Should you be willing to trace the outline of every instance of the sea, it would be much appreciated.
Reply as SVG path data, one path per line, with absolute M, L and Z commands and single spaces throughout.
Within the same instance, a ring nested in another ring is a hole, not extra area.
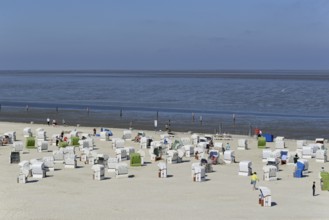
M 100 70 L 30 71 L 0 71 L 0 121 L 7 121 L 33 123 L 46 123 L 46 117 L 54 119 L 60 124 L 64 122 L 68 125 L 100 127 L 115 127 L 152 130 L 156 131 L 163 130 L 167 127 L 172 131 L 253 135 L 256 128 L 261 129 L 263 133 L 267 133 L 288 138 L 302 139 L 329 138 L 329 71 L 313 71 L 309 70 L 291 71 L 280 70 L 266 71 L 259 70 L 211 71 L 111 71 Z

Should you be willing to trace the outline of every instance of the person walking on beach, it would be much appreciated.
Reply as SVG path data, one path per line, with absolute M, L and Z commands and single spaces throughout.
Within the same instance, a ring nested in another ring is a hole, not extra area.
M 312 190 L 313 196 L 315 196 L 315 192 L 316 186 L 315 185 L 315 181 L 314 181 L 312 186 Z
M 48 116 L 47 121 L 48 127 L 50 124 L 50 118 Z
M 256 182 L 259 181 L 258 177 L 256 172 L 255 171 L 251 177 L 251 183 L 253 186 L 253 190 L 254 190 L 258 189 L 256 187 Z

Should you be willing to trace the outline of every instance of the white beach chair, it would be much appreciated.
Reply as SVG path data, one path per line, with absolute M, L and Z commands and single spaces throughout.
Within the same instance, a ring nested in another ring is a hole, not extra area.
M 96 165 L 93 165 L 91 169 L 93 170 L 93 179 L 95 180 L 99 180 L 99 181 L 104 179 L 105 177 L 105 170 L 104 165 L 98 164 L 94 164 Z
M 30 166 L 32 170 L 32 177 L 35 178 L 45 178 L 46 176 L 46 172 L 48 171 L 45 166 L 43 161 L 35 160 L 30 160 L 30 164 L 31 164 Z
M 189 158 L 194 155 L 194 147 L 191 145 L 184 145 L 183 147 L 185 150 L 185 156 Z
M 327 162 L 327 151 L 325 150 L 317 150 L 316 153 L 316 162 L 320 162 L 323 163 Z
M 167 153 L 167 162 L 171 164 L 178 163 L 178 152 L 175 150 L 168 150 Z
M 76 155 L 73 153 L 67 153 L 65 154 L 64 155 L 64 160 L 65 168 L 76 168 L 77 166 L 77 162 Z
M 13 143 L 13 147 L 12 151 L 15 152 L 19 152 L 23 151 L 24 145 L 22 141 L 16 141 Z
M 116 164 L 116 171 L 115 169 L 116 178 L 128 177 L 128 165 L 125 163 L 120 163 Z
M 162 162 L 159 162 L 157 166 L 159 167 L 159 172 L 158 174 L 159 178 L 167 178 L 167 167 L 166 163 Z
M 54 157 L 52 156 L 45 156 L 47 157 L 43 157 L 42 160 L 44 163 L 45 168 L 49 170 L 50 171 L 54 171 Z
M 242 176 L 248 176 L 252 175 L 252 162 L 250 161 L 241 161 L 239 164 L 239 172 L 238 174 Z
M 119 162 L 118 158 L 109 157 L 108 160 L 107 166 L 108 168 L 108 172 L 115 172 L 116 170 L 116 166 Z
M 263 167 L 263 180 L 268 181 L 277 180 L 277 167 L 275 166 L 269 165 L 267 165 Z
M 127 140 L 131 140 L 132 138 L 132 131 L 130 130 L 123 130 L 123 134 L 122 139 Z
M 26 139 L 28 137 L 32 137 L 32 132 L 30 127 L 27 127 L 23 129 L 23 135 Z
M 248 144 L 247 139 L 238 139 L 238 145 L 237 149 L 240 150 L 247 150 L 248 148 Z
M 37 148 L 38 152 L 47 151 L 48 151 L 48 141 L 38 140 L 37 143 Z

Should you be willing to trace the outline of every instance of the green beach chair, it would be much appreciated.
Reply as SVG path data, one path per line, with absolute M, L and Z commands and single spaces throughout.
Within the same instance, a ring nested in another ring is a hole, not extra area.
M 141 163 L 141 155 L 138 153 L 132 153 L 130 156 L 130 166 L 139 166 L 143 165 Z
M 266 141 L 265 137 L 258 137 L 258 148 L 263 149 L 267 148 L 266 147 Z

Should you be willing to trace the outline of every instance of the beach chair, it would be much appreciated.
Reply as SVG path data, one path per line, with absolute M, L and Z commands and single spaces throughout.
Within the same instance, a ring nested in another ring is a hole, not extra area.
M 263 149 L 262 152 L 262 160 L 263 162 L 267 162 L 267 159 L 272 155 L 272 151 L 269 149 Z
M 280 159 L 276 157 L 272 156 L 268 158 L 267 159 L 267 164 L 265 165 L 271 165 L 276 167 L 278 171 L 279 169 Z
M 103 141 L 109 141 L 109 133 L 106 131 L 101 131 L 100 134 L 100 140 Z
M 162 162 L 159 162 L 157 166 L 159 167 L 158 177 L 161 178 L 167 178 L 167 167 L 166 163 Z
M 37 140 L 46 141 L 47 139 L 46 135 L 46 131 L 42 130 L 38 131 L 36 134 L 36 138 Z
M 252 162 L 250 161 L 241 161 L 239 164 L 239 170 L 238 174 L 242 176 L 248 176 L 252 175 Z
M 193 181 L 197 182 L 201 182 L 205 181 L 205 176 L 206 178 L 205 172 L 206 174 L 205 169 L 205 167 L 203 166 L 197 165 L 199 166 L 194 166 L 193 170 L 194 172 L 193 177 Z
M 175 150 L 168 150 L 167 153 L 167 162 L 171 164 L 178 163 L 178 152 Z
M 248 144 L 247 139 L 238 139 L 238 145 L 237 149 L 240 150 L 247 150 L 248 148 Z
M 266 147 L 266 139 L 263 137 L 258 137 L 258 148 L 263 149 L 267 148 Z
M 230 164 L 230 163 L 234 162 L 235 158 L 235 152 L 232 150 L 226 150 L 224 153 L 224 161 L 226 164 Z
M 17 163 L 21 162 L 20 161 L 20 152 L 13 152 L 15 151 L 11 152 L 10 157 L 10 164 Z
M 109 157 L 108 160 L 107 169 L 108 167 L 108 172 L 115 172 L 116 170 L 116 166 L 119 162 L 118 158 Z
M 102 165 L 107 166 L 109 157 L 107 154 L 97 154 L 95 161 L 95 164 L 99 164 Z
M 263 166 L 263 180 L 268 181 L 278 180 L 277 179 L 277 167 L 272 165 L 265 165 L 267 166 Z
M 191 145 L 184 145 L 183 147 L 185 150 L 185 156 L 189 158 L 194 155 L 194 147 Z
M 115 149 L 124 148 L 125 140 L 119 138 L 115 138 L 115 140 L 113 137 L 112 144 L 113 149 Z
M 68 153 L 64 154 L 64 160 L 65 168 L 76 168 L 77 166 L 77 161 L 76 156 L 75 154 L 70 152 L 71 153 Z
M 130 166 L 140 166 L 142 165 L 141 161 L 142 163 L 141 155 L 138 153 L 132 153 L 130 156 Z
M 116 158 L 117 157 L 119 161 L 126 160 L 128 159 L 128 155 L 126 149 L 122 148 L 117 149 L 115 150 L 116 154 Z
M 48 141 L 38 140 L 37 143 L 37 148 L 38 152 L 47 151 L 48 151 Z
M 28 178 L 32 176 L 32 170 L 30 166 L 30 162 L 26 160 L 25 160 L 21 162 L 20 161 L 19 166 L 20 171 L 17 179 L 18 184 L 19 183 L 26 183 Z
M 311 159 L 313 156 L 313 145 L 307 145 L 309 146 L 304 146 L 302 149 L 302 158 L 307 159 Z
M 316 151 L 316 162 L 320 162 L 323 163 L 327 162 L 327 151 L 325 150 L 320 150 L 322 149 Z
M 266 187 L 261 186 L 259 187 L 260 193 L 260 198 L 259 202 L 261 206 L 266 207 L 270 207 L 272 206 L 272 202 L 271 193 L 270 189 Z
M 24 145 L 22 141 L 16 141 L 13 143 L 13 147 L 12 151 L 15 152 L 19 152 L 23 151 Z
M 297 148 L 295 149 L 301 149 L 305 146 L 307 146 L 307 141 L 305 140 L 297 140 L 296 142 L 296 146 Z
M 123 130 L 123 134 L 122 139 L 127 140 L 131 140 L 132 138 L 132 131 L 130 130 Z
M 116 171 L 115 169 L 116 178 L 123 178 L 128 177 L 128 165 L 125 163 L 119 163 L 117 164 L 116 165 Z
M 32 132 L 30 127 L 27 127 L 23 129 L 23 135 L 26 139 L 28 137 L 32 137 Z
M 126 149 L 127 155 L 127 160 L 129 160 L 130 159 L 130 155 L 133 153 L 135 153 L 135 148 L 133 147 L 124 147 L 125 151 Z
M 211 164 L 215 165 L 218 164 L 219 158 L 219 151 L 217 150 L 210 150 L 209 153 L 209 157 Z
M 42 161 L 37 160 L 33 159 L 34 160 L 30 160 L 31 167 L 32 171 L 32 177 L 35 178 L 45 178 L 46 176 L 46 172 L 48 171 L 44 164 L 44 162 Z
M 192 143 L 192 141 L 190 137 L 182 137 L 181 139 L 180 137 L 180 142 L 184 145 L 191 145 Z
M 52 156 L 45 156 L 47 157 L 43 157 L 42 160 L 44 163 L 45 168 L 49 170 L 50 171 L 54 171 L 54 157 Z
M 94 165 L 93 165 L 91 169 L 93 170 L 93 179 L 95 180 L 99 180 L 99 181 L 104 179 L 105 177 L 105 170 L 104 165 L 100 164 L 96 164 Z
M 54 163 L 64 163 L 64 153 L 61 147 L 59 150 L 57 150 L 53 151 Z

